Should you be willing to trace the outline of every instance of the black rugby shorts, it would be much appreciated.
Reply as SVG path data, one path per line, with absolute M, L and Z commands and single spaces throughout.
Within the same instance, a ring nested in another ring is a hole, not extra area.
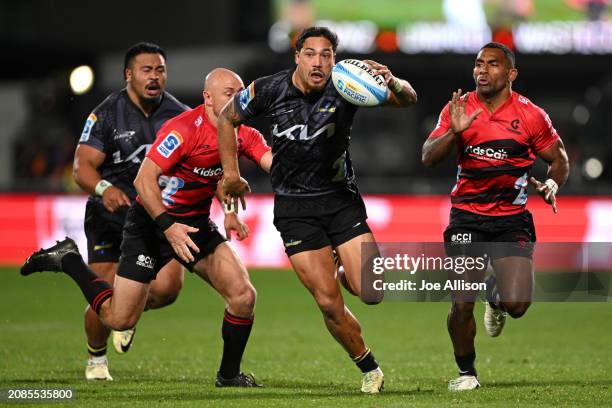
M 319 249 L 330 245 L 334 248 L 346 242 L 355 237 L 371 231 L 367 223 L 367 214 L 364 202 L 359 193 L 348 191 L 341 191 L 320 196 L 306 197 L 275 196 L 274 207 L 274 224 L 281 235 L 287 255 L 291 256 L 300 252 Z
M 451 208 L 449 224 L 444 233 L 445 250 L 448 256 L 481 256 L 486 253 L 492 260 L 510 256 L 515 256 L 532 258 L 536 238 L 536 234 L 532 216 L 530 212 L 526 210 L 522 213 L 506 216 L 486 216 L 458 209 Z
M 120 247 L 122 240 L 122 232 L 124 223 L 129 207 L 124 206 L 112 213 L 106 210 L 100 200 L 94 200 L 90 199 L 87 203 L 85 212 L 84 225 L 84 229 L 87 240 L 88 263 L 95 263 L 108 262 L 117 263 L 121 253 Z
M 206 216 L 186 218 L 176 218 L 178 222 L 199 228 L 199 232 L 188 234 L 201 252 L 192 252 L 195 261 L 187 263 L 181 260 L 176 254 L 155 222 L 148 214 L 142 205 L 135 203 L 129 209 L 123 233 L 123 241 L 121 245 L 121 256 L 117 274 L 122 277 L 143 283 L 148 283 L 155 278 L 160 269 L 174 258 L 186 267 L 192 272 L 196 263 L 213 252 L 217 246 L 227 240 L 219 233 L 215 224 Z

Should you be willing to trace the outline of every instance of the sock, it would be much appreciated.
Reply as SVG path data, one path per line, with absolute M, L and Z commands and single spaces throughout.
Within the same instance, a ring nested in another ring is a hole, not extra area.
M 355 362 L 359 369 L 364 373 L 377 369 L 379 366 L 375 359 L 374 355 L 368 347 L 365 352 L 359 356 L 351 358 Z
M 89 361 L 94 364 L 107 364 L 108 362 L 106 355 L 102 355 L 104 356 L 100 356 L 96 357 L 97 356 L 91 357 L 90 356 Z
M 108 283 L 93 273 L 84 262 L 80 255 L 69 253 L 62 258 L 62 270 L 75 281 L 80 288 L 86 299 L 96 313 L 99 314 L 99 310 L 103 302 L 112 296 L 112 286 Z
M 101 357 L 106 355 L 107 350 L 107 346 L 106 345 L 97 348 L 88 343 L 87 346 L 89 355 L 93 357 Z
M 225 310 L 222 328 L 222 336 L 224 343 L 222 359 L 219 371 L 219 375 L 224 379 L 231 379 L 236 377 L 239 373 L 241 360 L 253 325 L 253 318 L 243 318 L 235 316 Z
M 469 375 L 478 376 L 474 364 L 476 355 L 474 350 L 473 352 L 464 356 L 459 356 L 455 354 L 455 358 L 457 365 L 459 369 L 459 375 Z

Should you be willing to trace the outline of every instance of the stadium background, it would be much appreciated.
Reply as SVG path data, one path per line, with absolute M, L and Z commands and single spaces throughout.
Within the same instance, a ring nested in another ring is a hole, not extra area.
M 78 298 L 68 283 L 50 279 L 39 285 L 20 281 L 14 268 L 32 251 L 66 235 L 76 236 L 83 247 L 82 217 L 85 197 L 71 179 L 72 156 L 87 114 L 109 93 L 122 87 L 123 52 L 129 45 L 144 40 L 160 44 L 168 52 L 168 90 L 191 107 L 200 104 L 203 75 L 216 66 L 228 67 L 239 73 L 246 83 L 294 64 L 290 47 L 291 34 L 317 20 L 338 30 L 342 45 L 336 60 L 352 57 L 373 59 L 388 65 L 395 75 L 409 80 L 418 92 L 419 104 L 406 110 L 361 109 L 355 120 L 351 150 L 361 190 L 366 197 L 371 223 L 379 241 L 439 241 L 448 216 L 448 193 L 454 182 L 455 166 L 452 159 L 433 169 L 425 169 L 420 162 L 421 146 L 454 89 L 473 90 L 471 74 L 475 51 L 492 37 L 515 45 L 519 76 L 513 88 L 546 110 L 564 141 L 571 161 L 571 175 L 559 198 L 560 213 L 555 216 L 531 190 L 530 204 L 541 241 L 558 242 L 612 241 L 612 17 L 608 0 L 441 0 L 327 1 L 309 0 L 132 2 L 107 1 L 103 3 L 65 1 L 60 4 L 26 0 L 0 3 L 0 34 L 5 48 L 0 55 L 0 219 L 0 258 L 2 285 L 12 293 L 1 301 L 0 338 L 6 346 L 0 379 L 39 379 L 33 362 L 21 371 L 15 368 L 20 358 L 31 361 L 9 337 L 19 314 L 14 302 L 36 295 L 38 304 L 28 306 L 24 313 L 34 322 L 28 332 L 44 333 L 54 339 L 53 329 L 44 329 L 45 296 L 66 298 L 65 306 L 54 305 L 52 310 L 72 311 L 67 327 L 76 327 L 74 337 L 79 338 Z M 287 267 L 279 236 L 271 223 L 272 206 L 268 179 L 246 161 L 242 170 L 254 189 L 245 218 L 254 233 L 246 242 L 235 244 L 249 268 Z M 331 345 L 306 294 L 291 275 L 271 279 L 266 272 L 255 271 L 254 283 L 261 282 L 259 314 L 267 311 L 280 322 L 284 321 L 270 302 L 292 301 L 290 294 L 274 298 L 279 292 L 300 295 L 316 340 L 324 342 L 338 355 L 337 346 Z M 596 351 L 601 337 L 611 339 L 610 312 L 606 305 L 562 307 L 561 312 L 581 329 L 573 332 L 582 360 Z M 434 321 L 440 338 L 421 351 L 442 354 L 450 347 L 441 326 L 445 308 L 407 305 L 405 310 L 415 307 L 425 317 L 408 323 L 427 332 L 429 317 Z M 202 284 L 189 277 L 182 303 L 158 314 L 161 321 L 191 322 L 189 305 L 197 305 Z M 593 395 L 610 397 L 610 352 L 593 373 Z M 80 65 L 90 65 L 94 74 L 93 87 L 81 95 L 71 90 L 70 75 Z M 364 316 L 364 326 L 380 327 L 374 311 L 353 305 Z M 548 317 L 546 312 L 534 313 L 524 325 L 536 331 Z M 453 368 L 449 359 L 435 357 L 445 369 L 431 374 L 431 378 L 449 376 Z M 545 377 L 540 384 L 573 385 L 574 377 Z M 160 333 L 154 314 L 147 317 L 151 337 Z M 546 350 L 550 338 L 536 338 L 533 350 Z M 403 319 L 404 311 L 382 307 L 390 318 Z M 439 398 L 443 384 L 424 382 Z M 535 176 L 544 178 L 545 168 L 541 163 L 535 167 Z M 60 371 L 52 360 L 49 368 L 69 378 L 74 373 Z M 254 124 L 270 139 L 265 121 Z M 559 368 L 556 363 L 538 368 L 542 373 Z M 548 403 L 567 402 L 571 391 Z M 551 337 L 572 336 L 559 328 Z M 575 362 L 578 357 L 568 351 L 564 359 Z M 547 305 L 541 308 L 555 314 L 560 310 Z M 473 17 L 484 12 L 486 23 Z M 587 370 L 590 364 L 581 360 L 579 366 Z M 220 219 L 219 209 L 214 207 L 214 217 Z M 306 391 L 312 382 L 300 383 Z M 53 293 L 42 293 L 46 284 Z M 207 324 L 217 331 L 216 321 Z M 219 305 L 209 298 L 207 305 Z M 214 344 L 216 336 L 205 339 Z M 338 366 L 351 370 L 338 360 Z

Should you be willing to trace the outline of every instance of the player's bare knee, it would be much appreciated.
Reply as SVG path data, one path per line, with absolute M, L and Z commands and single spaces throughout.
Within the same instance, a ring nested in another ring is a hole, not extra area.
M 117 317 L 108 319 L 108 318 L 104 319 L 103 321 L 107 327 L 113 330 L 118 331 L 123 331 L 134 328 L 138 321 L 138 317 L 130 316 L 123 316 Z
M 242 317 L 246 317 L 252 315 L 253 311 L 254 311 L 257 295 L 255 288 L 251 285 L 246 285 L 238 291 L 227 299 L 228 304 L 231 310 L 235 313 Z
M 150 293 L 147 298 L 144 311 L 145 310 L 157 309 L 170 305 L 175 302 L 178 297 L 178 292 L 170 292 L 172 293 L 156 294 Z
M 471 319 L 473 316 L 474 303 L 468 302 L 453 302 L 450 312 L 450 314 L 453 318 L 462 322 Z
M 175 302 L 182 288 L 182 281 L 177 280 L 168 282 L 160 286 L 153 287 L 148 296 L 146 305 L 145 310 L 161 308 L 169 305 Z
M 519 318 L 523 316 L 527 311 L 530 305 L 530 302 L 503 302 L 502 305 L 503 309 L 513 318 Z
M 370 291 L 365 291 L 361 293 L 360 298 L 362 302 L 368 305 L 375 305 L 379 304 L 383 301 L 384 297 L 384 291 L 368 290 Z
M 333 295 L 321 292 L 314 295 L 316 301 L 319 308 L 326 318 L 333 320 L 338 319 L 340 314 L 344 311 L 344 307 L 341 301 L 338 301 L 338 295 Z

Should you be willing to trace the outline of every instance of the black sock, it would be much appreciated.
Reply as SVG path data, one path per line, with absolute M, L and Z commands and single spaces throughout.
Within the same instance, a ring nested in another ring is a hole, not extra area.
M 455 358 L 457 365 L 459 369 L 459 375 L 467 375 L 478 376 L 474 364 L 476 356 L 475 351 L 473 352 L 467 355 L 463 356 L 459 356 L 455 354 Z
M 231 314 L 226 310 L 224 316 L 222 327 L 222 336 L 224 343 L 223 353 L 219 373 L 220 376 L 225 379 L 231 379 L 235 377 L 239 374 L 241 361 L 253 324 L 253 318 L 248 319 L 235 316 Z
M 107 350 L 107 346 L 106 345 L 97 348 L 92 346 L 91 344 L 87 343 L 88 352 L 91 356 L 98 357 L 106 355 Z
M 379 366 L 374 357 L 373 354 L 368 347 L 365 352 L 359 356 L 351 358 L 356 364 L 360 370 L 364 373 L 377 369 Z
M 96 313 L 99 314 L 99 310 L 104 301 L 112 296 L 112 286 L 108 283 L 93 273 L 85 263 L 79 254 L 68 253 L 62 259 L 62 270 L 75 281 L 80 288 L 86 299 Z

